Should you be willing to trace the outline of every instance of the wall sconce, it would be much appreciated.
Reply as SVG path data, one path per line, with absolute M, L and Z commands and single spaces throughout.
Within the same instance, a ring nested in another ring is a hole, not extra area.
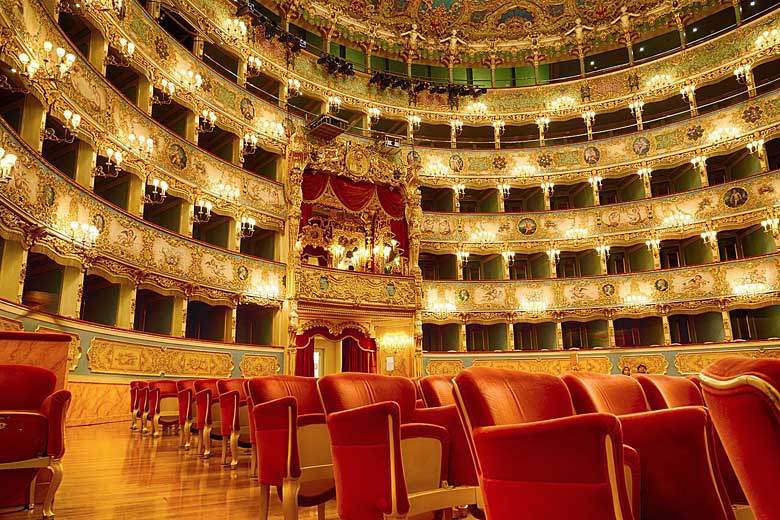
M 540 185 L 544 195 L 550 196 L 552 195 L 555 184 L 551 181 L 543 181 Z
M 460 250 L 456 252 L 456 256 L 459 267 L 462 268 L 468 263 L 468 259 L 470 255 L 469 251 Z
M 235 202 L 240 195 L 241 191 L 239 187 L 235 187 L 230 184 L 220 183 L 215 190 L 217 196 L 230 202 Z
M 171 104 L 173 95 L 175 91 L 175 86 L 173 82 L 166 79 L 161 80 L 161 87 L 162 88 L 158 89 L 160 95 L 154 94 L 150 102 L 154 105 L 164 105 Z
M 661 89 L 669 85 L 672 81 L 672 77 L 668 74 L 656 74 L 649 80 L 646 85 L 649 90 Z
M 136 136 L 133 132 L 128 135 L 128 147 L 130 151 L 141 159 L 148 159 L 154 151 L 154 140 L 141 135 Z
M 586 126 L 588 138 L 588 140 L 592 140 L 593 136 L 593 125 L 595 121 L 596 113 L 594 110 L 590 109 L 585 111 L 581 114 L 583 120 Z
M 341 108 L 342 102 L 341 98 L 337 96 L 328 96 L 327 101 L 328 109 L 329 113 L 335 114 L 339 112 Z
M 330 245 L 329 250 L 331 252 L 332 260 L 332 266 L 335 267 L 339 265 L 346 252 L 345 247 L 340 244 L 336 243 Z
M 455 133 L 455 135 L 459 135 L 462 133 L 463 127 L 463 121 L 459 119 L 455 118 L 456 119 L 451 119 L 449 123 L 451 128 L 451 131 Z
M 589 185 L 590 184 L 593 188 L 597 189 L 600 189 L 602 185 L 603 179 L 600 175 L 593 175 L 588 178 Z
M 625 305 L 633 307 L 646 305 L 650 302 L 649 298 L 645 295 L 640 293 L 631 293 L 623 297 L 623 301 Z
M 660 246 L 661 240 L 657 238 L 652 238 L 645 241 L 645 243 L 646 247 L 652 252 L 656 252 L 659 250 Z
M 746 275 L 738 283 L 733 286 L 734 295 L 745 296 L 752 296 L 769 291 L 768 290 L 768 286 L 764 281 L 756 279 L 751 275 Z
M 510 192 L 511 188 L 509 184 L 502 180 L 497 186 L 497 188 L 500 194 L 503 199 L 506 199 L 510 196 Z
M 533 296 L 528 298 L 524 299 L 520 302 L 519 311 L 530 314 L 542 314 L 547 310 L 548 306 L 547 302 L 542 298 L 538 296 Z
M 507 265 L 511 265 L 514 261 L 515 257 L 515 252 L 513 251 L 504 251 L 501 253 L 504 260 Z
M 66 75 L 70 73 L 72 67 L 75 62 L 75 55 L 67 52 L 64 48 L 60 47 L 55 48 L 51 42 L 45 40 L 43 47 L 42 69 L 48 79 L 56 81 L 64 79 Z M 26 69 L 27 64 L 23 58 L 27 54 L 20 54 L 19 58 Z M 31 74 L 30 79 L 33 79 Z M 30 62 L 35 60 L 29 60 Z
M 71 238 L 75 244 L 88 249 L 94 247 L 96 241 L 99 235 L 99 231 L 97 227 L 84 222 L 80 223 L 77 221 L 72 221 L 70 225 L 71 233 Z
M 762 220 L 761 224 L 765 232 L 770 233 L 773 237 L 777 237 L 780 233 L 780 218 L 770 215 L 768 219 Z M 2 165 L 2 160 L 0 160 L 0 165 Z
M 549 126 L 551 120 L 549 117 L 545 116 L 539 116 L 535 121 L 536 124 L 540 131 L 540 132 L 544 132 Z
M 6 153 L 4 149 L 0 147 L 0 185 L 8 184 L 12 178 L 12 172 L 17 160 L 17 155 Z
M 69 144 L 75 141 L 75 132 L 80 124 L 81 118 L 79 114 L 74 113 L 70 110 L 66 110 L 62 113 L 65 119 L 64 129 L 64 133 L 62 137 L 56 135 L 55 129 L 51 128 L 46 128 L 44 131 L 43 139 L 58 143 L 65 143 Z
M 708 140 L 713 143 L 718 143 L 737 138 L 740 135 L 740 131 L 736 127 L 731 126 L 727 127 L 719 127 L 709 134 Z
M 628 103 L 628 107 L 632 115 L 639 117 L 641 116 L 643 110 L 644 102 L 641 98 L 637 98 Z
M 761 35 L 759 35 L 755 41 L 755 45 L 761 50 L 765 50 L 770 49 L 777 47 L 780 42 L 780 32 L 776 29 L 764 31 Z
M 211 211 L 214 205 L 209 201 L 205 201 L 201 199 L 194 205 L 193 218 L 194 222 L 199 223 L 205 223 L 209 221 L 211 217 Z
M 191 70 L 187 70 L 181 69 L 179 72 L 179 80 L 185 88 L 187 90 L 191 92 L 197 89 L 200 89 L 203 83 L 202 76 L 198 73 L 196 73 Z
M 697 170 L 701 172 L 706 170 L 706 166 L 707 156 L 702 155 L 698 155 L 691 159 L 691 163 Z
M 717 244 L 717 231 L 713 230 L 706 230 L 700 234 L 701 238 L 703 239 L 704 243 L 712 246 Z
M 117 50 L 118 58 L 112 54 L 107 54 L 104 60 L 104 64 L 125 68 L 130 67 L 130 62 L 135 50 L 135 44 L 129 41 L 122 36 L 119 40 L 120 47 Z
M 261 131 L 266 134 L 276 138 L 284 137 L 285 133 L 285 129 L 284 124 L 277 122 L 265 120 L 261 120 Z
M 474 115 L 479 116 L 483 116 L 487 114 L 488 108 L 486 104 L 482 102 L 477 101 L 473 101 L 466 107 L 466 111 Z
M 690 215 L 679 212 L 674 213 L 663 218 L 663 227 L 679 227 L 681 228 L 692 223 L 693 219 Z
M 396 333 L 392 334 L 387 334 L 381 337 L 378 342 L 383 350 L 392 355 L 397 355 L 406 350 L 410 350 L 413 345 L 413 338 L 403 333 Z
M 296 97 L 302 95 L 301 84 L 299 80 L 290 77 L 287 81 L 287 86 L 286 88 L 288 97 Z
M 471 234 L 471 241 L 479 243 L 491 243 L 495 242 L 496 238 L 496 234 L 492 232 L 484 230 L 479 231 Z
M 746 83 L 752 67 L 750 63 L 744 60 L 733 72 L 736 78 L 739 83 Z
M 264 284 L 258 284 L 252 289 L 251 293 L 264 299 L 272 300 L 276 300 L 280 299 L 280 290 L 277 284 L 268 283 Z
M 249 238 L 254 235 L 256 222 L 254 218 L 243 216 L 242 215 L 240 223 L 240 234 L 241 238 Z
M 680 93 L 683 99 L 688 102 L 695 97 L 695 91 L 696 87 L 695 83 L 689 82 L 683 85 L 680 89 Z
M 147 182 L 146 191 L 144 198 L 144 204 L 162 204 L 166 198 L 169 185 L 166 181 L 153 178 L 151 184 Z
M 557 98 L 548 104 L 547 109 L 552 112 L 562 112 L 572 108 L 576 105 L 576 100 L 569 96 L 564 95 Z
M 747 148 L 751 154 L 757 153 L 760 158 L 763 153 L 764 141 L 763 139 L 754 140 L 747 144 Z
M 609 245 L 605 245 L 601 244 L 603 245 L 597 245 L 595 249 L 601 258 L 606 259 L 607 259 L 609 255 L 610 247 Z
M 37 60 L 30 58 L 29 54 L 23 53 L 18 54 L 18 59 L 22 66 L 21 76 L 25 77 L 30 80 L 33 80 L 36 74 L 40 67 L 40 64 Z
M 642 167 L 637 170 L 637 174 L 642 180 L 648 179 L 651 177 L 652 169 L 653 168 L 647 167 Z
M 253 133 L 246 133 L 241 140 L 241 154 L 242 158 L 249 155 L 255 154 L 257 150 L 257 144 L 259 139 L 257 135 Z
M 565 237 L 568 239 L 573 239 L 575 240 L 585 238 L 588 234 L 588 229 L 576 227 L 572 227 L 565 231 Z
M 381 118 L 381 110 L 376 107 L 369 107 L 367 110 L 368 120 L 369 118 L 369 124 L 373 126 L 378 123 Z
M 204 109 L 201 113 L 199 117 L 199 121 L 198 130 L 199 133 L 209 133 L 215 131 L 215 123 L 217 119 L 216 115 L 212 110 Z
M 124 0 L 81 0 L 81 4 L 87 9 L 93 10 L 97 12 L 111 12 L 121 19 L 125 18 L 126 12 L 126 6 Z M 79 2 L 75 5 L 80 7 Z
M 415 132 L 419 130 L 420 128 L 421 123 L 421 119 L 419 116 L 415 115 L 410 115 L 408 118 L 408 123 L 412 131 Z
M 109 147 L 106 150 L 106 159 L 105 170 L 102 165 L 96 165 L 92 172 L 93 176 L 98 177 L 114 178 L 118 177 L 121 171 L 121 164 L 123 160 L 122 152 Z
M 447 314 L 456 312 L 456 307 L 454 303 L 446 302 L 435 301 L 427 306 L 427 310 L 432 313 L 439 314 Z
M 560 250 L 555 248 L 551 248 L 546 251 L 546 253 L 548 257 L 553 263 L 557 264 L 560 258 L 561 251 Z
M 237 41 L 245 38 L 247 34 L 247 27 L 246 23 L 242 20 L 238 18 L 231 18 L 226 20 L 225 25 L 225 30 L 228 37 L 232 39 Z
M 465 184 L 461 183 L 456 183 L 452 188 L 455 194 L 458 199 L 462 199 L 465 195 L 465 191 L 466 189 Z
M 494 133 L 498 135 L 498 136 L 502 136 L 505 132 L 505 122 L 502 120 L 495 120 L 497 121 L 493 121 L 492 125 L 494 129 Z
M 261 73 L 263 67 L 263 63 L 262 59 L 254 55 L 250 55 L 247 59 L 246 70 L 246 74 L 247 78 L 258 77 Z

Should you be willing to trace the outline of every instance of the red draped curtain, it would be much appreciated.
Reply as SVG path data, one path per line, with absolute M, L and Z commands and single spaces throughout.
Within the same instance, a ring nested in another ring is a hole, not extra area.
M 314 337 L 319 336 L 334 341 L 342 340 L 342 372 L 355 372 L 376 373 L 376 342 L 357 329 L 346 328 L 337 335 L 333 334 L 325 327 L 313 327 L 300 335 L 296 336 L 296 362 L 295 375 L 314 377 Z
M 404 256 L 408 256 L 408 230 L 405 215 L 405 201 L 400 191 L 388 187 L 365 182 L 356 182 L 346 178 L 315 171 L 308 171 L 304 173 L 302 186 L 303 198 L 300 227 L 305 226 L 313 214 L 313 205 L 323 194 L 329 186 L 340 202 L 350 211 L 357 212 L 364 208 L 376 197 L 381 208 L 391 220 L 391 229 L 399 243 Z

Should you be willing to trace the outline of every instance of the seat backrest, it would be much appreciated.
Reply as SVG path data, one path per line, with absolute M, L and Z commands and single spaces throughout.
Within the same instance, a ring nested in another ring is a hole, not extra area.
M 650 407 L 641 386 L 634 378 L 623 375 L 609 375 L 585 372 L 574 372 L 565 374 L 562 378 L 569 390 L 576 410 L 578 414 L 599 412 L 620 415 L 650 411 Z
M 246 393 L 245 380 L 242 378 L 236 378 L 234 379 L 219 379 L 216 383 L 218 392 L 220 395 L 225 393 L 234 391 L 238 392 L 240 402 L 246 400 Z
M 455 398 L 453 392 L 452 376 L 448 375 L 433 375 L 420 378 L 418 382 L 425 405 L 429 407 L 435 407 L 453 405 L 455 404 Z
M 568 390 L 560 378 L 550 375 L 521 372 L 509 369 L 487 368 L 478 367 L 465 369 L 455 376 L 454 383 L 462 411 L 467 411 L 470 424 L 472 428 L 488 426 L 524 423 L 552 419 L 574 415 L 574 408 Z
M 45 399 L 54 392 L 57 383 L 55 374 L 47 369 L 33 366 L 21 365 L 0 365 L 0 410 L 39 410 Z
M 151 381 L 149 384 L 150 391 L 159 390 L 161 396 L 171 396 L 177 394 L 177 382 L 172 380 L 162 380 L 158 381 Z
M 297 405 L 297 411 L 299 415 L 305 415 L 319 413 L 323 413 L 322 405 L 317 390 L 317 378 L 309 377 L 282 375 L 276 375 L 253 378 L 248 381 L 248 392 L 254 405 L 263 403 L 290 396 L 295 398 Z
M 780 464 L 780 359 L 755 359 L 736 357 L 720 360 L 706 367 L 700 376 L 704 398 L 713 421 L 756 518 L 776 518 L 780 507 L 780 495 L 777 491 L 776 481 Z
M 645 394 L 651 409 L 656 410 L 686 406 L 704 406 L 704 401 L 699 388 L 691 381 L 683 377 L 662 375 L 650 375 L 643 374 L 635 376 Z
M 198 379 L 200 380 L 195 380 L 194 385 L 196 392 L 199 392 L 205 390 L 210 390 L 215 398 L 217 397 L 219 392 L 217 388 L 217 383 L 218 379 Z
M 374 374 L 356 373 L 343 373 L 324 376 L 319 379 L 317 384 L 326 414 L 381 402 L 391 401 L 399 404 L 401 423 L 409 422 L 414 413 L 416 400 L 416 390 L 413 382 L 407 378 Z
M 190 379 L 188 380 L 182 380 L 176 381 L 176 388 L 178 392 L 189 389 L 195 391 L 195 380 Z

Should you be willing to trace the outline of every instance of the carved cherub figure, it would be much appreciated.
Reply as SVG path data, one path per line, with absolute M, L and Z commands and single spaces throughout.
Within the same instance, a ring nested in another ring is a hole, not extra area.
M 583 25 L 580 17 L 575 20 L 575 26 L 564 34 L 567 36 L 573 33 L 575 34 L 575 38 L 578 44 L 581 45 L 584 43 L 584 31 L 592 31 L 595 29 L 589 26 Z
M 458 43 L 465 44 L 467 43 L 461 39 L 457 37 L 457 29 L 453 29 L 450 36 L 446 38 L 440 40 L 440 43 L 448 42 L 448 55 L 457 55 L 457 47 Z
M 409 31 L 400 34 L 400 37 L 407 37 L 407 46 L 408 50 L 412 51 L 416 51 L 417 47 L 417 42 L 418 38 L 423 41 L 428 41 L 417 30 L 418 27 L 416 23 L 413 23 Z

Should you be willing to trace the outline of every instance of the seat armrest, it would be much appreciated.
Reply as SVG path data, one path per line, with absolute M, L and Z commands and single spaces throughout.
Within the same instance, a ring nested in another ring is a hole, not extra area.
M 733 512 L 726 497 L 722 496 L 723 483 L 713 459 L 711 445 L 712 441 L 708 413 L 704 407 L 692 406 L 624 415 L 620 416 L 625 443 L 638 451 L 641 462 L 641 477 L 643 518 L 706 518 L 716 520 L 734 520 Z
M 204 426 L 212 424 L 211 407 L 213 396 L 210 389 L 204 389 L 195 393 L 195 398 L 197 409 L 197 426 L 198 430 L 202 430 Z
M 252 410 L 251 414 L 254 426 L 254 436 L 257 448 L 258 466 L 258 476 L 261 483 L 269 485 L 281 485 L 284 478 L 298 478 L 301 474 L 298 449 L 297 430 L 297 402 L 294 397 L 286 396 L 281 398 L 255 405 Z
M 423 408 L 416 408 L 411 415 L 411 421 L 434 424 L 444 427 L 448 431 L 450 439 L 450 453 L 448 467 L 448 480 L 451 485 L 478 485 L 476 470 L 466 434 L 455 404 L 441 407 Z
M 440 426 L 426 423 L 407 423 L 400 426 L 401 440 L 418 437 L 433 438 L 439 440 L 443 443 L 449 443 L 449 435 L 446 429 Z
M 67 410 L 71 400 L 71 393 L 67 390 L 59 390 L 46 398 L 42 404 L 41 409 L 41 413 L 47 417 L 48 427 L 48 431 L 47 454 L 54 458 L 60 458 L 64 455 L 65 449 L 64 429 Z
M 306 426 L 313 424 L 326 424 L 326 418 L 324 413 L 315 413 L 311 414 L 298 415 L 297 422 L 298 427 Z
M 239 392 L 235 390 L 219 394 L 219 402 L 221 418 L 221 431 L 222 435 L 229 436 L 232 432 L 240 430 L 240 418 L 239 409 L 242 405 Z M 246 406 L 246 401 L 244 400 L 243 406 Z

